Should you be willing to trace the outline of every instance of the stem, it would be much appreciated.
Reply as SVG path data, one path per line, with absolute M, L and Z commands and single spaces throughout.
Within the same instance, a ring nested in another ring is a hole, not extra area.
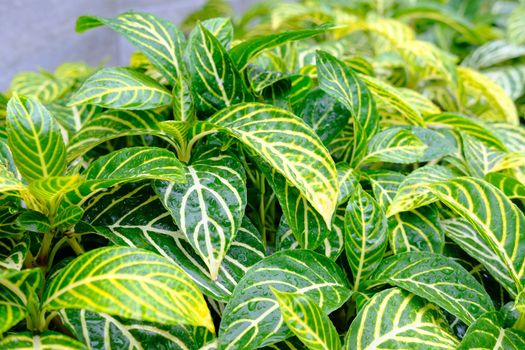
M 40 250 L 38 254 L 37 261 L 39 266 L 47 266 L 49 252 L 51 247 L 51 244 L 55 234 L 53 230 L 49 232 L 45 233 L 44 236 Z
M 261 196 L 259 208 L 259 213 L 260 217 L 261 227 L 262 240 L 265 247 L 266 247 L 267 240 L 266 233 L 266 227 L 265 216 L 266 212 L 265 209 L 265 177 L 261 175 L 260 188 L 260 194 Z
M 73 232 L 70 231 L 65 234 L 66 238 L 67 236 L 67 241 L 70 246 L 77 255 L 80 255 L 86 252 L 77 240 Z

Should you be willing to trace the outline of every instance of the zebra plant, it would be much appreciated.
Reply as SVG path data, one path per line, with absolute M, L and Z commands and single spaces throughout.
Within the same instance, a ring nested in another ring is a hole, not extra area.
M 0 102 L 0 348 L 123 349 L 410 349 L 520 349 L 525 347 L 525 184 L 525 131 L 520 124 L 519 95 L 475 63 L 489 41 L 460 14 L 447 18 L 444 6 L 371 9 L 385 16 L 363 16 L 359 9 L 334 6 L 328 13 L 314 1 L 290 5 L 302 15 L 287 17 L 281 6 L 248 13 L 262 13 L 258 28 L 295 26 L 253 37 L 245 26 L 248 16 L 235 26 L 227 17 L 203 20 L 187 35 L 170 22 L 147 13 L 127 12 L 112 18 L 85 16 L 77 20 L 78 33 L 104 25 L 121 35 L 138 50 L 127 67 L 95 68 L 69 63 L 52 72 L 20 73 Z M 435 39 L 439 34 L 416 37 L 416 30 L 449 33 L 478 48 L 459 65 L 450 50 L 461 56 L 457 43 Z M 521 38 L 514 17 L 512 38 Z M 234 41 L 234 26 L 246 36 Z

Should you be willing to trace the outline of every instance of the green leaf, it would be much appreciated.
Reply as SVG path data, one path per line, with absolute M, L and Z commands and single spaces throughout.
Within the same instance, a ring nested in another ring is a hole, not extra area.
M 387 221 L 383 211 L 374 199 L 359 186 L 358 186 L 349 201 L 346 208 L 345 215 L 345 227 L 344 231 L 345 245 L 345 250 L 348 262 L 351 268 L 354 279 L 354 290 L 358 291 L 362 282 L 367 279 L 376 268 L 383 257 L 388 243 L 387 236 Z
M 179 349 L 195 349 L 199 344 L 196 338 L 200 336 L 210 338 L 214 335 L 207 330 L 202 328 L 195 328 L 183 325 L 163 325 L 133 320 L 128 320 L 110 316 L 110 315 L 81 310 L 68 309 L 60 311 L 60 317 L 65 326 L 80 340 L 92 349 L 145 349 L 152 348 Z
M 28 210 L 22 212 L 17 218 L 17 224 L 23 229 L 27 231 L 43 233 L 49 232 L 51 228 L 51 224 L 48 217 L 41 213 L 32 210 Z
M 487 181 L 505 193 L 505 195 L 511 199 L 525 199 L 525 185 L 518 180 L 512 177 L 503 174 L 497 173 L 489 173 L 485 178 Z
M 75 224 L 80 221 L 84 213 L 83 209 L 79 206 L 73 205 L 62 208 L 54 218 L 53 227 L 57 228 L 63 232 L 71 228 Z
M 23 191 L 25 188 L 24 184 L 2 163 L 0 162 L 0 193 L 6 192 Z M 0 160 L 1 161 L 1 157 Z
M 417 160 L 420 162 L 424 162 L 437 161 L 441 159 L 446 156 L 453 154 L 456 150 L 455 140 L 451 140 L 446 134 L 426 128 L 414 126 L 409 128 L 409 130 L 424 143 L 427 147 L 425 151 L 422 156 Z
M 116 138 L 125 136 L 148 135 L 157 135 L 161 134 L 161 130 L 157 124 L 163 121 L 164 117 L 160 114 L 148 111 L 107 111 L 93 117 L 83 125 L 79 132 L 72 137 L 68 145 L 68 161 L 73 160 L 84 154 L 93 148 L 102 143 Z
M 490 312 L 483 315 L 474 322 L 468 329 L 463 339 L 459 345 L 457 350 L 468 350 L 472 349 L 487 350 L 518 350 L 525 347 L 525 333 L 521 331 L 504 327 L 504 317 L 502 313 L 498 312 Z
M 502 67 L 498 67 L 487 70 L 482 73 L 487 76 L 494 81 L 503 88 L 506 93 L 514 100 L 516 100 L 522 96 L 525 92 L 525 65 L 515 65 Z
M 114 18 L 107 18 L 91 16 L 82 16 L 78 18 L 76 25 L 76 32 L 83 32 L 89 29 L 103 25 L 105 25 L 123 36 L 133 45 L 142 52 L 168 81 L 170 84 L 175 85 L 183 75 L 183 52 L 185 44 L 185 39 L 183 33 L 171 22 L 157 17 L 151 14 L 138 12 L 127 12 L 121 14 Z
M 442 253 L 445 242 L 443 230 L 439 222 L 439 213 L 432 205 L 404 212 L 393 214 L 388 220 L 390 242 L 390 246 L 394 254 L 401 253 L 407 251 L 426 251 L 438 253 Z
M 187 57 L 189 71 L 192 83 L 192 90 L 195 97 L 195 101 L 197 112 L 207 115 L 244 101 L 247 97 L 247 90 L 239 73 L 226 50 L 217 39 L 205 28 L 201 24 L 190 36 L 186 53 Z
M 336 350 L 341 349 L 341 345 L 337 331 L 327 315 L 323 311 L 312 299 L 302 294 L 279 292 L 278 290 L 271 288 L 276 298 L 279 305 L 279 309 L 286 324 L 299 339 L 311 350 Z
M 172 97 L 171 93 L 153 79 L 133 69 L 120 67 L 122 68 L 105 68 L 100 70 L 88 78 L 74 95 L 70 99 L 69 106 L 75 106 L 85 104 L 92 104 L 107 108 L 137 110 L 151 109 L 172 104 Z
M 397 288 L 393 288 L 375 294 L 360 311 L 352 323 L 345 339 L 345 350 L 404 349 L 433 350 L 439 349 L 456 350 L 458 341 L 448 330 L 449 326 L 443 317 L 439 308 L 412 294 Z
M 431 192 L 427 185 L 453 178 L 456 175 L 449 169 L 439 165 L 427 165 L 417 169 L 411 173 L 401 182 L 397 191 L 387 211 L 387 216 L 391 216 L 401 212 L 415 209 L 435 202 L 437 199 Z
M 351 112 L 353 119 L 354 134 L 353 143 L 353 150 L 349 160 L 350 165 L 357 164 L 365 155 L 368 140 L 379 130 L 379 115 L 377 111 L 375 101 L 368 88 L 349 67 L 326 52 L 318 51 L 316 56 L 318 75 L 321 89 L 332 96 L 338 99 Z
M 507 34 L 509 39 L 512 43 L 519 44 L 525 44 L 525 22 L 524 18 L 525 12 L 525 6 L 522 4 L 515 7 L 508 18 L 507 23 Z
M 336 163 L 336 167 L 338 174 L 338 181 L 339 185 L 338 198 L 338 206 L 344 203 L 351 197 L 357 186 L 360 178 L 359 173 L 352 168 L 351 168 L 349 164 L 344 162 Z
M 473 176 L 480 177 L 482 178 L 494 169 L 502 159 L 504 154 L 495 148 L 486 146 L 484 143 L 468 135 L 462 135 L 463 143 L 463 152 L 470 171 Z
M 337 174 L 334 162 L 314 131 L 310 128 L 299 118 L 291 113 L 279 108 L 268 105 L 256 103 L 246 103 L 223 110 L 209 118 L 206 123 L 212 124 L 242 142 L 243 145 L 255 153 L 279 172 L 295 187 L 299 190 L 312 206 L 323 218 L 330 229 L 331 219 L 337 205 Z M 303 166 L 308 163 L 308 167 Z
M 41 103 L 34 99 L 30 98 L 19 97 L 15 95 L 9 100 L 7 112 L 7 127 L 9 147 L 12 153 L 15 164 L 20 172 L 27 181 L 31 181 L 46 177 L 62 175 L 65 169 L 65 147 L 58 124 Z
M 23 72 L 16 74 L 11 83 L 10 89 L 14 93 L 18 95 L 30 97 L 43 103 L 49 103 L 57 100 L 64 96 L 64 95 L 70 87 L 70 84 L 66 81 L 57 78 L 50 73 L 43 71 L 39 72 Z
M 485 246 L 497 257 L 499 264 L 503 265 L 503 270 L 493 276 L 508 290 L 510 294 L 514 296 L 522 289 L 525 282 L 525 243 L 520 237 L 520 233 L 525 224 L 525 216 L 501 191 L 483 180 L 472 178 L 462 177 L 433 184 L 429 187 L 433 194 L 442 202 L 460 215 L 473 226 L 477 233 L 468 239 L 469 245 L 475 244 Z M 496 266 L 490 268 L 491 262 L 485 260 L 481 262 L 490 270 L 497 270 Z M 505 277 L 510 277 L 511 283 L 506 278 L 502 278 L 502 273 Z
M 406 177 L 402 174 L 398 172 L 384 169 L 378 170 L 367 170 L 362 173 L 365 179 L 370 183 L 376 200 L 382 209 L 385 210 L 391 205 L 400 185 Z
M 234 240 L 243 218 L 246 204 L 246 175 L 240 162 L 231 155 L 217 155 L 214 151 L 201 156 L 187 167 L 186 172 L 187 184 L 181 184 L 165 181 L 156 181 L 154 187 L 163 204 L 173 217 L 189 242 L 204 261 L 210 273 L 211 278 L 215 280 L 217 278 L 222 261 L 225 257 L 230 245 Z
M 262 259 L 265 255 L 265 250 L 258 231 L 248 219 L 244 217 L 241 225 L 220 267 L 218 277 L 215 281 L 211 279 L 207 266 L 196 253 L 183 234 L 174 223 L 170 214 L 162 208 L 162 204 L 148 184 L 135 187 L 128 185 L 100 195 L 95 198 L 86 209 L 84 220 L 90 224 L 95 231 L 116 245 L 136 247 L 149 250 L 161 255 L 180 266 L 194 281 L 206 295 L 222 302 L 228 301 L 237 283 L 250 267 Z
M 63 334 L 51 331 L 45 331 L 41 334 L 35 335 L 29 332 L 22 332 L 9 335 L 0 341 L 0 348 L 6 349 L 19 350 L 39 349 L 42 350 L 87 350 L 88 348 L 78 341 Z
M 51 209 L 56 209 L 63 197 L 67 192 L 74 191 L 82 184 L 82 178 L 78 175 L 71 176 L 67 176 L 49 177 L 32 182 L 29 186 L 30 193 L 38 200 L 49 205 Z
M 349 297 L 351 293 L 348 288 L 345 276 L 337 265 L 328 258 L 308 250 L 288 250 L 282 252 L 278 252 L 252 266 L 236 287 L 231 300 L 224 310 L 219 333 L 219 349 L 258 348 L 284 340 L 288 337 L 289 331 L 283 323 L 283 319 L 274 295 L 271 291 L 271 287 L 280 291 L 302 293 L 310 298 L 319 305 L 323 312 L 328 313 L 340 307 Z
M 211 18 L 203 21 L 202 20 L 201 25 L 209 31 L 213 36 L 217 38 L 223 47 L 227 50 L 229 50 L 233 40 L 233 26 L 230 18 L 224 17 L 219 17 L 215 18 Z
M 29 249 L 27 241 L 22 241 L 18 242 L 11 238 L 3 238 L 0 242 L 0 268 L 11 270 L 21 270 L 28 253 Z
M 263 36 L 258 36 L 240 43 L 231 49 L 230 54 L 238 69 L 241 71 L 246 68 L 250 60 L 264 50 L 276 47 L 285 43 L 292 41 L 300 40 L 312 37 L 335 28 L 333 25 L 324 25 L 316 28 L 298 30 L 285 32 Z
M 201 293 L 190 278 L 185 274 L 181 268 L 156 254 L 135 248 L 113 247 L 103 247 L 88 252 L 76 258 L 58 273 L 48 284 L 42 298 L 42 310 L 81 309 L 123 317 L 166 324 L 185 324 L 205 327 L 213 331 L 214 327 L 208 308 Z
M 523 46 L 516 45 L 504 40 L 492 40 L 476 48 L 465 57 L 461 63 L 461 65 L 477 69 L 487 68 L 492 66 L 518 57 L 525 56 L 525 47 Z
M 360 161 L 359 166 L 373 162 L 385 162 L 406 164 L 411 163 L 418 162 L 425 152 L 427 147 L 420 139 L 408 130 L 394 127 L 385 130 L 375 135 L 370 141 L 368 148 L 368 152 L 364 158 Z
M 404 289 L 426 299 L 439 306 L 469 325 L 486 312 L 495 311 L 490 297 L 476 279 L 462 266 L 450 258 L 437 254 L 426 252 L 406 252 L 388 258 L 382 261 L 371 279 L 383 283 L 387 283 Z

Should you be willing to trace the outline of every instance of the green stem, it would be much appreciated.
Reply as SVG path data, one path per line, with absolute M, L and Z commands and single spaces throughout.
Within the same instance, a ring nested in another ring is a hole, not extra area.
M 70 246 L 77 255 L 81 255 L 81 254 L 85 253 L 85 251 L 76 238 L 72 232 L 69 232 L 69 233 L 65 235 L 68 237 L 67 241 Z
M 525 331 L 525 313 L 520 312 L 518 319 L 514 325 L 513 328 L 516 329 L 523 331 Z
M 39 266 L 47 266 L 49 252 L 51 247 L 51 244 L 55 234 L 53 230 L 49 232 L 45 233 L 42 242 L 40 250 L 38 254 L 37 261 Z
M 266 233 L 266 223 L 265 218 L 266 214 L 265 205 L 265 177 L 261 175 L 260 190 L 260 194 L 261 196 L 259 208 L 259 213 L 260 217 L 261 227 L 262 240 L 265 247 L 266 247 L 267 240 Z

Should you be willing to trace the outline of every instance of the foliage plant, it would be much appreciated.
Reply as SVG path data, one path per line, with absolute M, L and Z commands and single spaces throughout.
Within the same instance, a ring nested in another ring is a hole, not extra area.
M 525 7 L 509 2 L 318 1 L 294 3 L 266 2 L 255 5 L 234 23 L 225 17 L 198 20 L 206 11 L 195 13 L 184 24 L 196 23 L 188 34 L 169 21 L 147 13 L 127 12 L 112 18 L 86 16 L 78 18 L 76 29 L 80 33 L 104 26 L 120 34 L 138 50 L 126 67 L 96 68 L 69 62 L 52 71 L 18 73 L 0 103 L 0 349 L 315 349 L 525 349 L 525 128 L 519 123 L 525 111 Z M 207 8 L 223 12 L 225 1 L 210 1 Z

